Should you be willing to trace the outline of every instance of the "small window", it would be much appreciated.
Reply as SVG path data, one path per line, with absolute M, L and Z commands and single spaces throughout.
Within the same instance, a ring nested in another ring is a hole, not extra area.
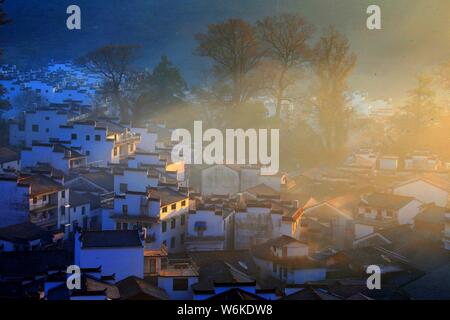
M 64 198 L 65 198 L 65 191 L 64 189 L 61 193 L 61 197 Z
M 128 223 L 122 223 L 122 230 L 128 230 Z
M 82 215 L 85 215 L 86 211 L 86 207 L 83 206 L 82 209 Z
M 72 133 L 71 136 L 71 140 L 77 140 L 77 134 L 76 133 Z
M 166 232 L 167 228 L 167 225 L 166 221 L 162 221 L 162 232 Z
M 46 133 L 49 133 L 49 128 L 46 128 L 45 132 L 46 130 Z
M 95 141 L 101 141 L 101 136 L 99 135 L 95 135 Z
M 125 215 L 129 214 L 128 213 L 128 205 L 124 204 L 123 206 L 122 204 L 122 213 Z
M 32 125 L 32 131 L 35 132 L 39 132 L 39 125 Z
M 37 202 L 37 197 L 34 197 L 33 200 L 33 204 L 36 204 Z
M 47 116 L 46 115 L 45 120 L 49 120 L 51 119 Z
M 90 155 L 90 151 L 88 149 L 86 152 L 86 156 L 89 156 Z
M 186 200 L 183 200 L 181 203 L 182 208 L 183 207 L 186 206 Z
M 175 237 L 172 237 L 170 240 L 170 247 L 171 249 L 175 248 Z
M 90 135 L 86 135 L 85 139 L 86 137 L 86 141 L 90 141 Z
M 174 229 L 176 226 L 176 221 L 174 217 L 171 221 L 171 229 Z
M 119 148 L 114 147 L 113 150 L 113 155 L 116 156 L 117 156 L 117 149 Z
M 44 194 L 43 199 L 44 202 L 47 201 L 47 195 L 45 195 Z
M 128 185 L 125 183 L 120 183 L 120 192 L 122 193 L 126 193 L 128 190 Z
M 187 291 L 188 289 L 188 279 L 180 279 L 174 278 L 173 281 L 173 291 Z
M 176 204 L 177 203 L 171 205 L 171 210 L 176 210 Z
M 185 225 L 185 215 L 183 215 L 185 214 L 181 215 L 181 224 L 182 226 Z
M 167 213 L 167 207 L 163 207 L 162 210 L 163 213 Z

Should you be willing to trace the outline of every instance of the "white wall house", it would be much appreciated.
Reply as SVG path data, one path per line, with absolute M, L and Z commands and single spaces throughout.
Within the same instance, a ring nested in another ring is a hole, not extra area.
M 201 177 L 201 193 L 204 195 L 210 195 L 214 194 L 221 195 L 232 195 L 246 190 L 257 185 L 264 184 L 272 188 L 277 191 L 280 191 L 281 185 L 281 175 L 265 176 L 260 174 L 260 166 L 220 165 L 213 165 L 202 170 Z
M 287 222 L 288 226 L 286 229 L 283 220 L 283 213 L 277 210 L 272 210 L 271 204 L 247 204 L 246 209 L 238 210 L 234 211 L 225 218 L 226 230 L 226 239 L 227 247 L 231 249 L 247 249 L 254 245 L 262 243 L 270 239 L 278 237 L 285 233 L 289 235 L 291 234 L 291 221 Z
M 53 236 L 50 231 L 46 231 L 30 222 L 25 222 L 12 225 L 6 227 L 0 228 L 0 252 L 23 251 L 32 251 L 41 249 L 43 245 L 49 244 L 53 242 Z
M 399 163 L 399 157 L 397 156 L 380 156 L 378 160 L 378 167 L 380 170 L 384 170 L 393 171 L 398 169 Z
M 422 202 L 412 197 L 392 194 L 378 193 L 373 193 L 366 196 L 362 197 L 355 220 L 355 240 L 363 237 L 382 229 L 398 225 L 413 224 L 414 218 L 420 211 L 423 204 Z
M 193 299 L 194 294 L 191 286 L 198 282 L 199 275 L 197 271 L 190 263 L 185 263 L 181 262 L 179 263 L 169 263 L 165 268 L 160 270 L 158 277 L 158 287 L 164 290 L 172 300 L 189 300 Z
M 27 111 L 24 116 L 23 122 L 14 122 L 10 124 L 10 144 L 16 146 L 22 146 L 31 147 L 34 142 L 48 143 L 51 138 L 57 138 L 61 136 L 60 126 L 66 124 L 68 120 L 67 112 L 49 108 L 41 108 L 34 111 Z
M 118 168 L 114 170 L 114 190 L 116 194 L 121 194 L 127 191 L 135 191 L 144 192 L 150 187 L 157 187 L 159 180 L 159 176 L 152 173 L 149 169 L 143 168 L 134 168 L 128 167 L 126 168 Z
M 145 245 L 147 249 L 157 249 L 164 245 L 170 253 L 184 251 L 185 246 L 187 219 L 187 214 L 189 210 L 189 200 L 188 196 L 172 189 L 163 187 L 159 187 L 145 192 L 133 191 L 128 191 L 120 195 L 116 195 L 114 202 L 114 208 L 110 217 L 114 221 L 116 229 L 121 230 L 132 229 L 136 228 L 142 230 L 145 235 Z
M 260 268 L 261 276 L 272 276 L 288 284 L 303 284 L 307 282 L 324 280 L 326 277 L 326 265 L 309 257 L 308 245 L 288 236 L 282 236 L 268 241 L 253 248 L 252 252 L 255 262 Z
M 126 128 L 107 120 L 97 121 L 87 120 L 75 121 L 69 124 L 61 126 L 61 130 L 62 140 L 69 142 L 71 146 L 81 148 L 82 152 L 86 154 L 88 163 L 99 166 L 106 166 L 110 163 L 118 163 L 136 152 L 136 145 L 140 140 L 140 136 L 131 132 Z
M 0 202 L 2 205 L 0 212 L 0 228 L 25 222 L 29 220 L 29 211 L 30 205 L 29 203 L 30 191 L 28 186 L 18 184 L 16 176 L 0 176 L 0 193 Z
M 223 250 L 225 249 L 225 226 L 222 210 L 216 210 L 214 208 L 197 208 L 197 210 L 190 210 L 188 217 L 188 224 L 186 240 L 186 251 L 200 251 Z
M 157 133 L 153 132 L 146 128 L 142 128 L 134 127 L 130 129 L 132 130 L 130 131 L 140 134 L 141 138 L 140 142 L 137 144 L 137 148 L 141 151 L 145 152 L 154 153 L 156 149 L 156 144 L 158 137 Z
M 0 190 L 2 190 L 1 196 L 2 210 L 0 210 L 0 227 L 26 222 L 31 222 L 42 228 L 49 230 L 59 229 L 60 225 L 60 220 L 61 212 L 68 203 L 68 191 L 61 184 L 54 180 L 43 175 L 31 175 L 18 178 L 14 176 L 4 176 L 0 177 Z
M 434 177 L 435 178 L 419 178 L 406 181 L 393 187 L 393 193 L 399 195 L 413 197 L 419 200 L 424 203 L 434 203 L 438 206 L 445 207 L 448 205 L 449 193 L 449 183 L 442 179 Z
M 50 165 L 54 168 L 62 171 L 66 173 L 71 169 L 82 167 L 86 167 L 86 156 L 74 149 L 66 147 L 60 144 L 44 143 L 40 143 L 34 142 L 30 148 L 23 148 L 21 152 L 21 169 L 34 167 L 44 163 Z
M 108 275 L 115 274 L 115 280 L 119 281 L 131 276 L 135 276 L 139 278 L 144 278 L 144 250 L 138 230 L 115 230 L 113 231 L 91 231 L 75 234 L 75 264 L 83 268 L 96 268 L 101 267 L 102 275 Z
M 230 166 L 222 165 L 215 165 L 204 169 L 201 173 L 201 191 L 202 195 L 209 195 L 213 194 L 224 195 L 237 194 L 240 190 L 240 175 L 238 169 Z

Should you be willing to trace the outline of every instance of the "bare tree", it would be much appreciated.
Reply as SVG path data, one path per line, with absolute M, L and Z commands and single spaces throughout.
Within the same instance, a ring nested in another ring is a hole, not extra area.
M 356 58 L 355 54 L 351 53 L 349 43 L 346 37 L 339 33 L 331 26 L 320 39 L 313 51 L 313 69 L 316 77 L 316 81 L 314 87 L 314 104 L 317 111 L 318 121 L 322 134 L 322 139 L 325 150 L 331 155 L 336 155 L 342 148 L 345 143 L 347 137 L 348 125 L 351 113 L 346 94 L 347 88 L 347 80 L 355 66 L 356 62 Z
M 104 88 L 105 92 L 111 96 L 115 105 L 119 107 L 121 121 L 129 121 L 129 104 L 124 95 L 123 88 L 126 77 L 131 71 L 132 65 L 136 58 L 136 52 L 137 46 L 131 45 L 109 45 L 97 49 L 87 54 L 79 59 L 79 63 L 83 65 L 89 70 L 94 73 L 100 74 L 105 79 Z
M 249 98 L 247 90 L 248 84 L 246 77 L 256 66 L 260 58 L 257 42 L 253 29 L 248 23 L 240 19 L 230 19 L 225 22 L 218 24 L 209 24 L 207 33 L 194 36 L 198 43 L 196 50 L 197 54 L 211 58 L 216 63 L 214 67 L 217 75 L 231 81 L 232 85 L 232 101 L 234 105 L 239 104 Z
M 267 17 L 262 20 L 256 22 L 257 37 L 263 50 L 264 55 L 275 61 L 277 66 L 276 70 L 277 74 L 274 91 L 276 100 L 276 115 L 279 116 L 282 101 L 285 91 L 292 82 L 290 77 L 287 75 L 290 70 L 300 66 L 311 59 L 311 49 L 307 43 L 313 33 L 314 29 L 312 25 L 298 15 L 285 14 L 279 16 Z

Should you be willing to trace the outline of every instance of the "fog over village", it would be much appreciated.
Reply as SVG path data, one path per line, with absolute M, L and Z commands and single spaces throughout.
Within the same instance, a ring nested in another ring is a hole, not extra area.
M 450 2 L 445 0 L 347 1 L 320 0 L 186 1 L 77 1 L 0 0 L 0 299 L 55 300 L 439 300 L 450 300 Z

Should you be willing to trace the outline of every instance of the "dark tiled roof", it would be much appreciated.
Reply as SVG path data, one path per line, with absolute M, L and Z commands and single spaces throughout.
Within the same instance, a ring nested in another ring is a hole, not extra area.
M 365 197 L 363 201 L 365 204 L 366 202 L 368 206 L 376 208 L 382 208 L 386 209 L 397 210 L 402 208 L 414 199 L 413 197 L 402 196 L 398 195 L 383 193 L 372 193 Z
M 119 290 L 120 294 L 120 299 L 127 300 L 139 299 L 140 300 L 167 300 L 170 298 L 165 291 L 153 285 L 147 281 L 133 276 L 130 276 L 120 281 L 116 284 Z
M 19 160 L 19 154 L 16 152 L 8 148 L 3 147 L 1 148 L 0 149 L 0 163 L 4 163 L 13 161 L 18 160 Z
M 187 196 L 181 193 L 170 188 L 165 187 L 161 187 L 159 188 L 150 190 L 149 197 L 159 199 L 161 200 L 161 205 L 163 206 L 177 202 L 187 198 Z
M 445 217 L 446 213 L 450 213 L 450 209 L 442 207 L 437 206 L 433 204 L 429 204 L 424 206 L 422 211 L 418 214 L 416 216 L 414 219 L 417 223 L 417 221 L 421 221 L 431 223 L 444 224 L 445 220 Z
M 34 176 L 23 177 L 18 180 L 19 185 L 28 185 L 31 187 L 31 191 L 30 196 L 33 197 L 38 195 L 43 194 L 51 193 L 59 191 L 64 190 L 64 188 L 61 184 L 56 182 L 50 178 L 42 175 L 32 175 Z
M 113 191 L 114 189 L 114 176 L 111 174 L 107 172 L 92 172 L 88 173 L 82 174 L 82 176 L 97 185 L 104 189 L 109 191 Z
M 0 229 L 0 239 L 17 243 L 26 243 L 33 240 L 40 239 L 49 241 L 52 236 L 51 232 L 45 231 L 45 230 L 30 222 L 26 222 L 8 226 Z
M 401 289 L 414 299 L 429 300 L 450 300 L 450 263 L 441 267 L 426 274 L 422 277 L 417 280 L 410 283 Z
M 324 266 L 323 262 L 315 260 L 310 257 L 306 256 L 296 257 L 279 257 L 273 254 L 271 249 L 273 245 L 281 246 L 285 245 L 293 241 L 300 242 L 300 241 L 294 239 L 289 241 L 288 237 L 283 236 L 278 238 L 269 240 L 264 243 L 253 247 L 251 251 L 254 256 L 261 259 L 271 261 L 276 263 L 280 265 L 287 266 L 298 269 L 317 268 L 325 267 Z
M 82 241 L 82 248 L 92 248 L 115 247 L 142 247 L 142 244 L 138 230 L 109 230 L 107 231 L 92 231 L 84 232 L 81 237 Z
M 236 301 L 255 300 L 265 300 L 265 299 L 257 295 L 250 293 L 238 288 L 233 288 L 213 296 L 207 299 L 207 300 L 214 301 Z
M 323 289 L 319 288 L 315 288 L 308 286 L 307 287 L 300 290 L 294 293 L 282 298 L 281 300 L 343 300 L 342 298 L 330 293 Z
M 77 192 L 71 191 L 70 189 L 69 194 L 69 203 L 71 207 L 77 207 L 81 205 L 88 204 L 90 203 L 90 199 L 82 194 Z
M 73 260 L 69 252 L 64 250 L 57 250 L 55 251 L 35 251 L 13 252 L 6 252 L 0 253 L 0 275 L 5 276 L 31 276 L 46 273 L 49 269 L 54 268 L 58 269 L 60 268 L 65 270 L 67 266 L 73 264 Z

